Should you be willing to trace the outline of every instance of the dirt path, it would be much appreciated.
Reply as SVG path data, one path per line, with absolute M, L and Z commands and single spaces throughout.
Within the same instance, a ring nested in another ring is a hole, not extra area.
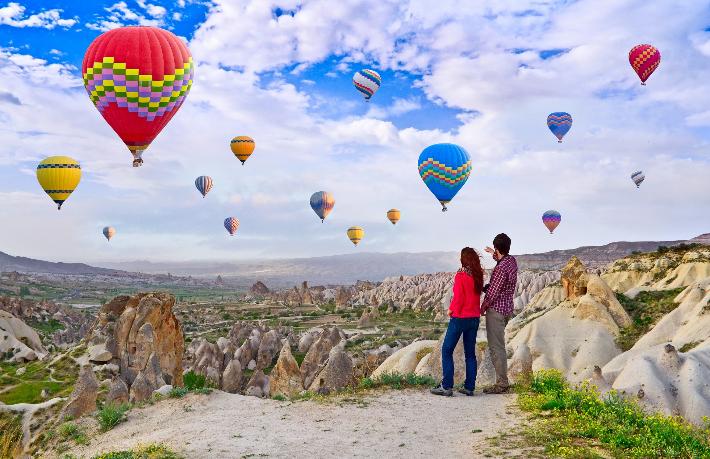
M 164 443 L 189 458 L 300 457 L 388 457 L 396 458 L 429 457 L 463 458 L 482 457 L 486 451 L 491 455 L 490 442 L 485 438 L 514 430 L 524 419 L 516 408 L 514 395 L 478 395 L 474 397 L 456 396 L 451 398 L 434 396 L 423 390 L 390 391 L 363 396 L 342 397 L 335 401 L 323 402 L 282 402 L 229 394 L 217 391 L 207 396 L 191 395 L 181 399 L 170 399 L 129 413 L 128 420 L 107 433 L 92 438 L 89 446 L 75 449 L 72 453 L 80 457 L 90 457 L 101 452 L 131 448 L 139 444 Z

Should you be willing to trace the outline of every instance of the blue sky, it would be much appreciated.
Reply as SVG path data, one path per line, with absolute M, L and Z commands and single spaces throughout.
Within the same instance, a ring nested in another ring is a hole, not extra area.
M 94 262 L 148 259 L 157 261 L 312 256 L 359 251 L 408 251 L 457 250 L 466 244 L 482 249 L 499 230 L 511 234 L 516 252 L 534 252 L 621 240 L 682 239 L 710 230 L 710 130 L 710 2 L 699 1 L 680 11 L 673 1 L 610 0 L 546 1 L 396 1 L 342 0 L 336 9 L 327 0 L 227 0 L 170 2 L 125 0 L 104 2 L 22 1 L 0 4 L 0 189 L 5 224 L 0 225 L 0 251 L 53 260 Z M 177 115 L 145 154 L 146 165 L 131 169 L 129 154 L 89 101 L 81 83 L 80 66 L 85 49 L 101 32 L 115 27 L 140 24 L 164 27 L 186 40 L 197 65 L 194 87 Z M 444 215 L 418 177 L 415 162 L 424 146 L 449 141 L 465 146 L 474 161 L 471 178 Z M 33 172 L 39 159 L 54 154 L 67 154 L 81 161 L 84 176 L 78 189 L 59 213 L 37 185 Z M 627 53 L 634 44 L 649 42 L 661 49 L 662 64 L 644 88 L 628 64 Z M 352 73 L 365 66 L 381 73 L 384 84 L 370 103 L 365 103 L 351 84 Z M 323 189 L 334 192 L 337 206 L 323 225 L 307 206 L 310 193 Z M 559 145 L 544 124 L 548 113 L 567 110 L 576 120 L 564 143 Z M 228 150 L 228 140 L 238 134 L 256 138 L 257 151 L 243 168 Z M 551 207 L 560 211 L 564 219 L 554 236 L 547 235 L 539 216 Z M 193 187 L 195 175 L 212 175 L 216 186 L 204 201 Z M 345 230 L 352 225 L 364 226 L 367 235 L 357 249 L 346 239 Z M 229 238 L 221 223 L 232 214 L 242 221 L 237 237 Z M 394 228 L 384 216 L 391 206 L 402 209 L 402 221 Z M 636 191 L 628 175 L 641 168 L 648 180 Z M 100 234 L 104 225 L 116 226 L 117 236 L 107 244 Z

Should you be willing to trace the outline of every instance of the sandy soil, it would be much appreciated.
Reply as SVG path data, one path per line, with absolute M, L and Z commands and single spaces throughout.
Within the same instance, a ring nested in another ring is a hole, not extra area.
M 108 432 L 91 438 L 91 445 L 70 451 L 78 457 L 90 457 L 101 452 L 131 448 L 137 445 L 161 442 L 190 458 L 290 457 L 297 458 L 387 457 L 392 458 L 429 457 L 464 458 L 494 456 L 487 438 L 502 434 L 503 439 L 525 419 L 515 408 L 515 395 L 477 395 L 469 398 L 458 394 L 452 398 L 434 396 L 423 390 L 381 392 L 363 396 L 344 396 L 329 402 L 302 401 L 294 403 L 260 399 L 216 391 L 209 395 L 190 395 L 180 399 L 170 399 L 130 412 L 127 421 Z M 509 450 L 505 453 L 515 455 L 515 451 Z

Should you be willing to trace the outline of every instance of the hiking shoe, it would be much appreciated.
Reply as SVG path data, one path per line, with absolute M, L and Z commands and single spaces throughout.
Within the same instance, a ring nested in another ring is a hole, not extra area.
M 458 392 L 467 396 L 472 396 L 474 395 L 474 391 L 473 390 L 469 390 L 464 387 L 462 387 L 458 389 Z
M 450 396 L 449 397 L 453 395 L 453 393 L 452 389 L 448 389 L 444 388 L 440 383 L 439 385 L 431 389 L 430 392 L 435 395 L 448 396 Z
M 509 390 L 509 386 L 503 387 L 504 386 L 494 385 L 487 388 L 483 389 L 483 393 L 488 394 L 503 394 L 508 392 Z

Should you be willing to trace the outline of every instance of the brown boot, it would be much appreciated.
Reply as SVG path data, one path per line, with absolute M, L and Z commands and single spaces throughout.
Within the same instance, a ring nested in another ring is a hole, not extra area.
M 484 389 L 483 388 L 483 393 L 488 394 L 503 394 L 508 392 L 509 390 L 509 386 L 500 386 L 496 384 L 496 385 L 491 386 Z

